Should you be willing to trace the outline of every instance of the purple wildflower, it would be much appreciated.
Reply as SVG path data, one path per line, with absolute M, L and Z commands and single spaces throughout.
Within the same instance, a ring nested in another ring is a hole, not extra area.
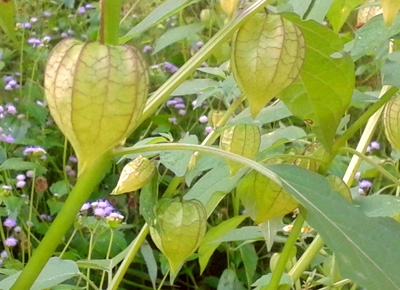
M 356 172 L 355 177 L 356 180 L 360 180 L 359 179 L 361 175 L 361 172 Z
M 187 106 L 183 103 L 177 103 L 175 106 L 176 109 L 185 109 L 186 107 Z
M 19 188 L 23 188 L 26 184 L 26 182 L 24 181 L 19 181 L 16 183 L 16 187 Z
M 198 48 L 201 48 L 204 44 L 204 42 L 200 40 L 200 42 L 199 40 L 196 44 Z
M 1 134 L 0 137 L 0 141 L 2 141 L 8 143 L 14 143 L 15 141 L 15 139 L 10 135 Z
M 173 73 L 177 71 L 178 69 L 179 68 L 171 63 L 167 62 L 164 63 L 164 68 L 169 72 Z
M 77 157 L 73 156 L 70 156 L 69 159 L 69 161 L 73 163 L 77 163 L 78 161 Z
M 11 76 L 6 76 L 3 78 L 4 82 L 9 83 L 12 79 L 13 81 L 13 77 Z
M 44 149 L 38 146 L 29 146 L 25 148 L 23 152 L 23 153 L 26 157 L 27 155 L 30 156 L 30 155 L 42 157 L 47 153 Z
M 17 225 L 16 220 L 9 218 L 7 218 L 3 223 L 4 226 L 10 228 L 11 228 Z
M 62 34 L 61 32 L 61 37 L 64 38 L 68 37 L 68 34 L 64 32 Z
M 380 144 L 376 141 L 372 141 L 370 144 L 371 149 L 374 149 L 379 150 L 380 148 Z
M 110 205 L 111 206 L 106 207 L 104 210 L 107 215 L 109 215 L 114 209 L 114 207 Z
M 26 172 L 26 176 L 30 178 L 32 178 L 34 175 L 34 171 L 32 170 L 30 170 Z
M 77 176 L 76 175 L 76 172 L 73 170 L 72 170 L 68 172 L 68 176 L 73 177 Z
M 78 10 L 78 14 L 84 14 L 86 10 L 85 7 L 80 7 Z
M 36 17 L 32 17 L 30 20 L 30 22 L 34 23 L 38 21 L 38 18 Z
M 151 51 L 152 49 L 153 48 L 149 45 L 145 45 L 147 46 L 144 46 L 143 51 L 143 53 L 147 53 Z
M 11 85 L 9 84 L 7 84 L 4 88 L 4 89 L 9 91 L 13 89 Z
M 23 23 L 22 26 L 24 28 L 31 28 L 31 23 L 29 22 L 25 22 L 27 23 Z
M 359 182 L 359 187 L 362 188 L 370 188 L 372 187 L 372 183 L 369 181 L 367 180 L 363 180 Z
M 125 217 L 118 212 L 113 212 L 109 214 L 110 219 L 111 218 L 118 219 L 122 219 Z
M 2 257 L 0 258 L 7 259 L 8 259 L 8 255 L 6 251 L 4 250 L 3 250 L 0 255 Z
M 40 39 L 34 38 L 29 38 L 28 41 L 29 44 L 38 45 L 42 43 Z
M 73 35 L 74 33 L 74 31 L 70 29 L 68 30 L 67 31 L 68 36 L 69 35 Z
M 102 208 L 96 208 L 94 211 L 94 215 L 101 217 L 105 216 L 106 214 L 105 210 Z
M 3 185 L 2 188 L 4 190 L 11 190 L 12 188 L 12 186 L 8 185 Z
M 168 121 L 173 124 L 175 125 L 179 124 L 177 122 L 177 118 L 175 117 L 171 117 L 167 119 L 169 120 Z
M 210 126 L 206 126 L 205 128 L 205 132 L 207 133 L 211 133 L 213 130 L 214 129 Z
M 13 247 L 17 245 L 18 243 L 17 239 L 14 238 L 14 237 L 10 237 L 6 239 L 4 245 L 5 243 L 5 246 L 9 247 Z
M 50 42 L 51 38 L 51 36 L 47 36 L 47 35 L 43 37 L 42 40 L 43 43 L 47 43 Z
M 366 194 L 365 193 L 363 189 L 361 188 L 359 188 L 358 193 L 362 195 Z
M 91 204 L 87 202 L 88 203 L 84 203 L 81 208 L 81 209 L 79 210 L 84 211 L 88 210 L 91 206 Z
M 2 58 L 2 53 L 0 51 L 0 61 Z
M 208 122 L 208 117 L 204 115 L 202 116 L 200 116 L 199 121 L 200 123 L 204 123 Z
M 44 17 L 48 18 L 52 16 L 52 13 L 47 11 L 44 11 L 43 14 Z
M 98 203 L 98 207 L 105 208 L 109 206 L 110 205 L 108 201 L 106 200 L 99 200 Z
M 16 106 L 11 105 L 7 107 L 7 112 L 13 115 L 15 115 L 17 112 L 16 108 L 14 107 Z
M 85 7 L 86 10 L 95 9 L 97 8 L 91 4 L 86 4 Z
M 182 110 L 179 110 L 178 114 L 181 115 L 185 115 L 186 114 L 186 110 L 180 109 Z

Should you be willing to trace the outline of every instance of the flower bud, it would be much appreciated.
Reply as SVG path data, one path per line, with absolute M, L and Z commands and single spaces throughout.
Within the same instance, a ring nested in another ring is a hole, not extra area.
M 117 185 L 112 192 L 113 195 L 117 195 L 138 190 L 145 186 L 149 182 L 150 182 L 156 171 L 154 164 L 147 158 L 140 155 L 138 157 L 126 165 L 123 169 L 121 174 Z

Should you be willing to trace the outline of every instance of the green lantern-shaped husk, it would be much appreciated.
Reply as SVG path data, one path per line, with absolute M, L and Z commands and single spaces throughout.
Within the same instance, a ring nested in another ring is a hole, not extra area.
M 125 165 L 122 171 L 117 185 L 112 192 L 113 195 L 117 195 L 138 190 L 145 186 L 146 184 L 150 182 L 154 175 L 156 171 L 154 164 L 147 158 L 140 155 L 132 161 Z
M 239 87 L 248 100 L 250 105 L 250 111 L 253 118 L 257 115 L 264 106 L 286 88 L 293 83 L 299 74 L 303 64 L 305 55 L 305 46 L 303 34 L 298 26 L 279 15 L 275 15 L 263 13 L 259 13 L 248 20 L 237 32 L 233 38 L 232 43 L 232 49 L 231 62 L 232 72 Z
M 177 199 L 161 199 L 156 209 L 156 216 L 155 225 L 149 228 L 151 236 L 158 249 L 167 257 L 170 267 L 171 281 L 173 281 L 187 258 L 195 252 L 203 239 L 205 235 L 206 231 L 207 214 L 205 209 L 201 202 L 195 200 L 185 201 L 180 201 Z
M 237 196 L 241 201 L 250 217 L 253 219 L 256 224 L 261 223 L 270 219 L 287 214 L 293 211 L 297 208 L 298 204 L 296 200 L 292 198 L 290 194 L 284 190 L 281 186 L 277 184 L 262 174 L 255 171 L 252 171 L 245 176 L 237 187 Z
M 256 126 L 249 124 L 238 124 L 236 125 L 232 125 L 223 130 L 220 139 L 220 149 L 243 156 L 247 158 L 253 159 L 258 152 L 260 146 L 260 142 L 261 138 L 260 129 Z M 242 165 L 236 162 L 229 160 L 227 160 L 231 175 L 236 174 L 239 169 L 243 167 Z
M 400 151 L 400 121 L 399 123 L 400 115 L 400 95 L 393 98 L 387 103 L 383 114 L 383 118 L 385 130 L 386 137 L 390 142 L 396 149 L 396 150 Z
M 134 130 L 143 111 L 148 89 L 149 76 L 146 62 L 139 51 L 131 45 L 114 46 L 101 44 L 97 42 L 89 42 L 83 43 L 75 39 L 65 39 L 54 48 L 47 63 L 45 74 L 45 93 L 51 114 L 58 126 L 71 143 L 77 155 L 79 163 L 79 174 L 99 156 L 116 146 Z

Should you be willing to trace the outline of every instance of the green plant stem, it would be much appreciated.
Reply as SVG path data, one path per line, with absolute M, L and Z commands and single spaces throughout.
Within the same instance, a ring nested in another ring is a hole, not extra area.
M 77 232 L 77 229 L 75 228 L 72 234 L 64 248 L 60 254 L 59 257 L 62 258 L 62 257 L 68 248 L 72 240 Z
M 109 259 L 111 252 L 112 246 L 114 235 L 114 228 L 111 228 L 110 230 L 111 232 L 109 244 L 105 260 Z M 99 288 L 102 289 L 105 277 L 106 272 L 104 269 L 103 271 Z M 111 282 L 110 280 L 109 282 Z
M 139 121 L 138 124 L 140 124 L 154 114 L 158 107 L 164 103 L 169 98 L 171 93 L 178 87 L 180 83 L 187 79 L 196 68 L 200 66 L 203 61 L 211 54 L 212 50 L 233 34 L 237 28 L 244 24 L 245 20 L 256 13 L 261 9 L 272 2 L 274 0 L 257 0 L 250 5 L 237 16 L 230 21 L 222 28 L 191 58 L 167 81 L 149 98 L 146 104 L 144 112 Z
M 315 256 L 321 249 L 324 245 L 324 243 L 321 237 L 322 236 L 317 235 L 313 241 L 298 261 L 294 267 L 290 270 L 288 274 L 290 275 L 293 281 L 297 281 L 305 270 L 310 264 L 314 258 Z
M 34 170 L 34 173 L 32 178 L 32 182 L 30 198 L 29 212 L 28 223 L 28 233 L 27 238 L 28 256 L 30 259 L 31 255 L 31 231 L 32 221 L 33 203 L 35 188 L 35 186 L 36 170 Z
M 339 151 L 344 152 L 348 152 L 357 156 L 361 159 L 369 164 L 375 168 L 384 176 L 393 182 L 399 187 L 400 187 L 400 180 L 391 174 L 381 166 L 370 159 L 363 154 L 352 148 L 344 147 L 339 149 Z
M 133 240 L 129 246 L 129 250 L 125 258 L 119 268 L 116 274 L 113 278 L 111 284 L 108 289 L 109 290 L 118 290 L 119 285 L 122 280 L 124 275 L 132 262 L 136 254 L 140 248 L 147 235 L 149 231 L 149 227 L 146 223 L 142 228 L 137 237 Z
M 333 146 L 334 150 L 335 153 L 339 148 L 343 147 L 347 140 L 354 136 L 359 129 L 380 109 L 386 104 L 388 100 L 392 98 L 399 90 L 397 87 L 393 87 L 387 90 L 386 89 L 382 90 L 383 94 L 380 99 L 368 108 L 366 112 L 351 125 L 335 142 Z
M 67 231 L 71 226 L 84 202 L 88 199 L 91 193 L 94 189 L 101 181 L 111 159 L 111 155 L 107 153 L 101 156 L 93 162 L 92 166 L 81 173 L 75 186 L 68 197 L 64 205 L 36 250 L 28 262 L 18 279 L 11 288 L 11 290 L 29 290 L 45 265 L 56 249 L 58 245 Z
M 122 5 L 122 0 L 102 0 L 101 15 L 102 19 L 101 20 L 100 39 L 100 43 L 114 45 L 118 45 L 118 40 L 120 17 Z
M 260 290 L 274 290 L 278 289 L 282 275 L 285 270 L 287 264 L 293 247 L 294 247 L 298 237 L 301 231 L 301 229 L 305 221 L 304 215 L 300 214 L 297 217 L 293 227 L 281 254 L 278 261 L 277 265 L 272 275 L 269 285 L 261 288 Z

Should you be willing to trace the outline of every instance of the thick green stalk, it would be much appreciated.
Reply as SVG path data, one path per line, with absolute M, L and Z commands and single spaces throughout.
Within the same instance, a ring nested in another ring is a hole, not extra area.
M 269 285 L 261 288 L 260 290 L 274 290 L 278 289 L 282 275 L 284 272 L 291 253 L 293 247 L 294 247 L 298 237 L 300 233 L 305 220 L 304 216 L 300 213 L 297 217 L 288 239 L 280 256 L 276 267 L 272 275 Z
M 89 198 L 91 193 L 100 182 L 111 159 L 110 154 L 104 154 L 95 161 L 94 162 L 91 167 L 81 173 L 74 188 L 69 195 L 64 205 L 31 258 L 30 259 L 19 277 L 10 290 L 29 290 L 45 265 L 56 249 L 58 245 L 67 231 L 72 225 L 83 203 Z
M 130 243 L 128 254 L 127 252 L 126 257 L 120 266 L 109 287 L 108 290 L 117 290 L 121 281 L 122 281 L 123 277 L 133 260 L 141 246 L 147 235 L 149 231 L 148 225 L 146 223 L 142 228 L 138 235 L 131 244 Z
M 103 44 L 118 45 L 118 36 L 121 10 L 122 6 L 122 0 L 103 0 L 102 3 L 101 14 L 102 20 L 101 22 L 100 41 Z

